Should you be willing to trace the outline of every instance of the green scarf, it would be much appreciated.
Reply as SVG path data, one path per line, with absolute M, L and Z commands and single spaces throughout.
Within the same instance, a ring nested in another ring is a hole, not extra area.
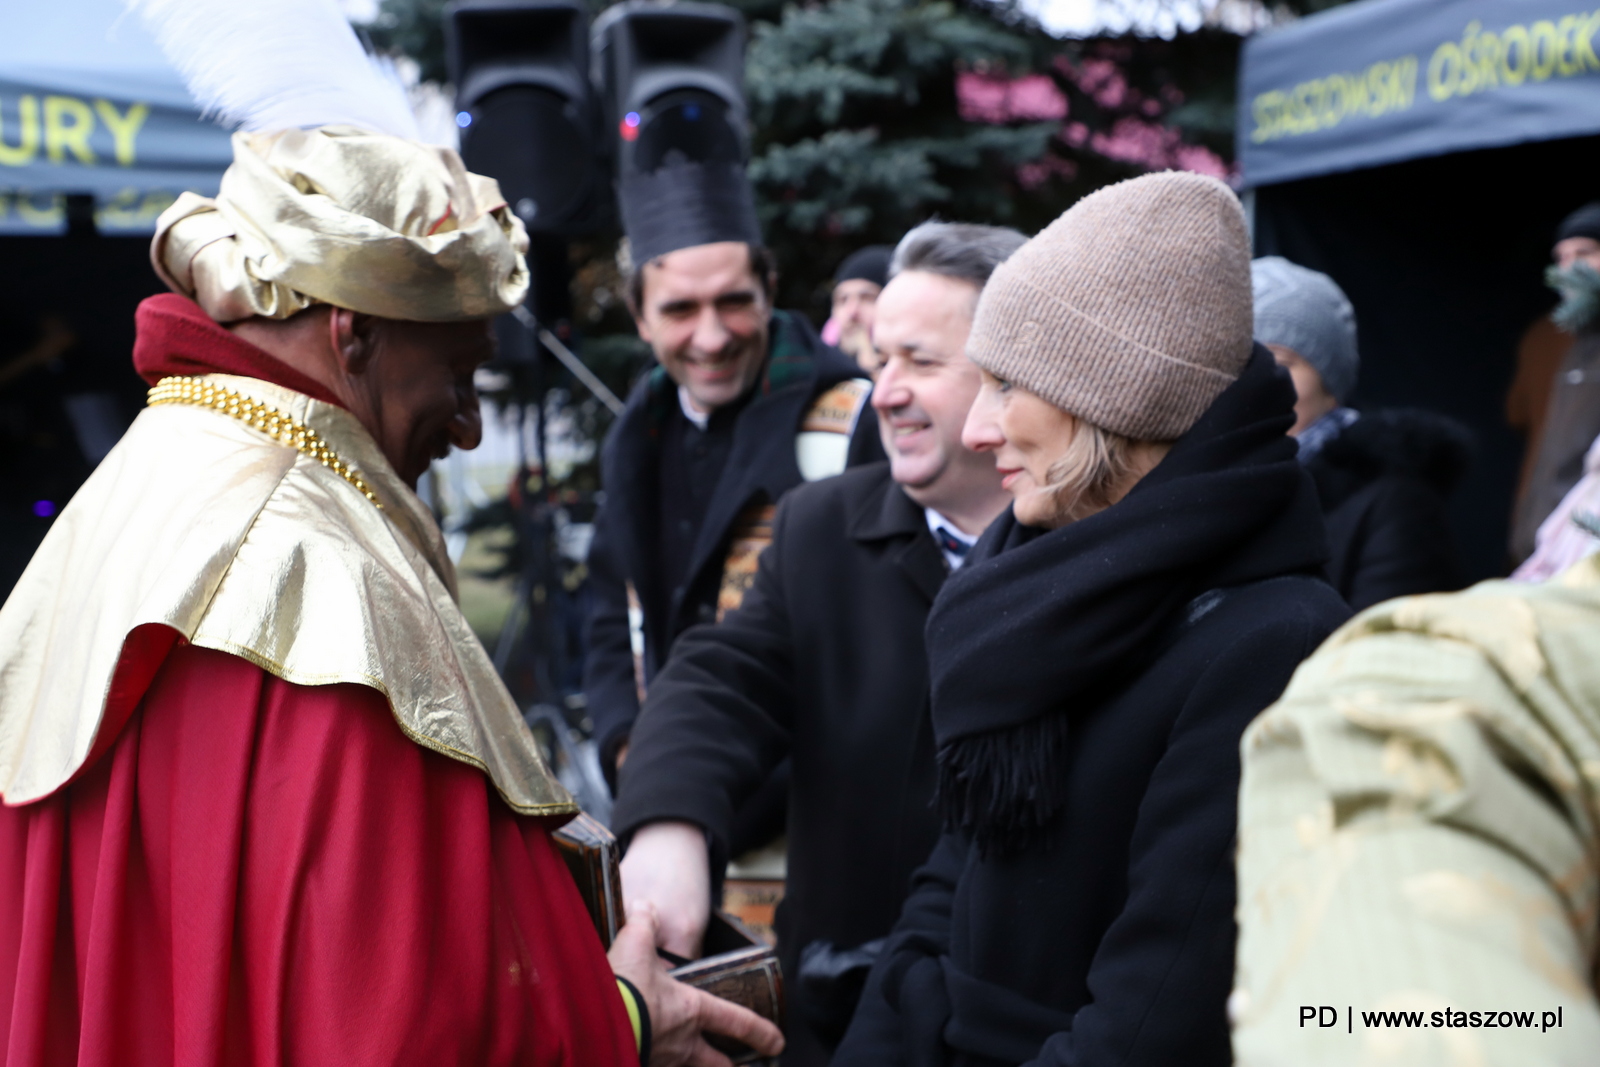
M 1545 277 L 1546 284 L 1561 294 L 1561 302 L 1550 317 L 1558 327 L 1575 334 L 1589 332 L 1600 327 L 1600 272 L 1587 263 L 1579 261 L 1564 269 L 1554 265 L 1547 269 Z

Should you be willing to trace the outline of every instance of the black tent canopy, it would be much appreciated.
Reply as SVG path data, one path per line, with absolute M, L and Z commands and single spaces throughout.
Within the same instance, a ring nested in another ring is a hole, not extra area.
M 7 11 L 7 31 L 0 39 L 0 233 L 59 234 L 67 230 L 64 196 L 92 197 L 96 226 L 105 233 L 151 233 L 156 215 L 185 189 L 212 195 L 232 155 L 227 131 L 203 118 L 178 74 L 167 62 L 140 21 L 130 15 L 120 0 L 58 0 L 52 3 L 18 5 Z
M 1242 64 L 1237 142 L 1242 179 L 1254 215 L 1256 254 L 1279 254 L 1335 277 L 1357 310 L 1363 366 L 1355 406 L 1423 406 L 1455 416 L 1476 431 L 1479 451 L 1452 506 L 1456 528 L 1472 578 L 1504 573 L 1506 530 L 1523 443 L 1505 424 L 1504 404 L 1520 336 L 1555 300 L 1542 281 L 1555 226 L 1568 211 L 1600 196 L 1600 11 L 1577 10 L 1570 0 L 1364 0 L 1262 34 L 1246 43 Z
M 144 386 L 132 370 L 133 310 L 141 298 L 164 288 L 149 266 L 148 248 L 157 215 L 184 190 L 213 194 L 232 155 L 228 131 L 205 118 L 142 24 L 119 0 L 49 0 L 6 4 L 0 44 L 0 598 L 4 597 L 57 512 L 143 404 Z

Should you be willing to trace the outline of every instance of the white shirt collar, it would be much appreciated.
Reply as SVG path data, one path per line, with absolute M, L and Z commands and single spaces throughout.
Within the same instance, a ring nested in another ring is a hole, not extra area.
M 710 412 L 700 412 L 693 407 L 687 388 L 680 385 L 678 392 L 681 409 L 685 417 L 703 433 L 707 428 L 710 416 Z
M 938 531 L 942 529 L 955 539 L 970 547 L 976 543 L 979 537 L 966 534 L 953 522 L 931 508 L 924 508 L 925 519 L 931 532 L 935 534 L 936 544 Z M 941 545 L 941 552 L 952 571 L 959 568 L 964 560 L 962 556 L 946 550 Z

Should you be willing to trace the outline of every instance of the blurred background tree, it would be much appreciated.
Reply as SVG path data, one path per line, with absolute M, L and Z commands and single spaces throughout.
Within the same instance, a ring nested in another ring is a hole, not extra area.
M 1049 159 L 1066 105 L 1060 95 L 990 123 L 965 119 L 956 87 L 962 70 L 979 69 L 1025 73 L 1032 71 L 1046 38 L 1022 22 L 1012 24 L 944 0 L 834 0 L 811 7 L 787 6 L 774 22 L 753 17 L 746 81 L 754 135 L 750 172 L 768 240 L 779 256 L 783 303 L 824 316 L 831 269 L 853 249 L 868 243 L 893 243 L 908 229 L 931 215 L 1036 228 L 1059 198 L 1044 180 L 1027 196 L 1018 195 L 1017 169 Z

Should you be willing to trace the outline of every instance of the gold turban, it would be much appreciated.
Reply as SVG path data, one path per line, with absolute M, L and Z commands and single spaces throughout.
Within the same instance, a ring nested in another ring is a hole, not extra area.
M 522 301 L 530 280 L 524 257 L 529 242 L 522 222 L 509 210 L 495 180 L 467 172 L 457 152 L 341 125 L 316 129 L 233 135 L 234 158 L 214 199 L 186 192 L 159 218 L 150 256 L 157 273 L 170 288 L 197 301 L 214 320 L 225 323 L 254 316 L 284 319 L 318 302 L 386 318 L 433 322 L 483 318 L 506 312 Z

